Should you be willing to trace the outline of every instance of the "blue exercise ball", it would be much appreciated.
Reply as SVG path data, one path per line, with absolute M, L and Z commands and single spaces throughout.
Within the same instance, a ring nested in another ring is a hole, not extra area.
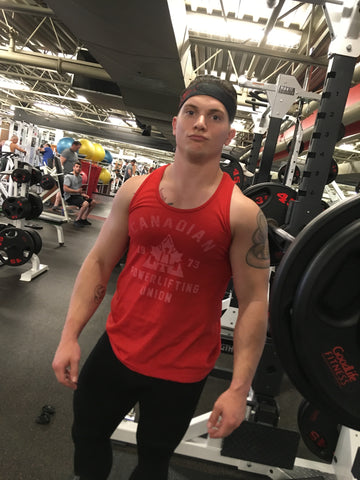
M 61 138 L 57 144 L 57 151 L 60 155 L 62 152 L 62 151 L 66 149 L 71 147 L 74 141 L 74 139 L 70 137 L 63 137 L 62 140 Z
M 105 154 L 104 161 L 105 161 L 109 164 L 111 164 L 113 160 L 113 158 L 111 152 L 105 149 Z

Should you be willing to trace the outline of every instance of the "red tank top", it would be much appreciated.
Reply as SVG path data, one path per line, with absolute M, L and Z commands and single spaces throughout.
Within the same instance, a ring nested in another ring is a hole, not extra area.
M 217 189 L 208 201 L 199 207 L 190 209 L 177 209 L 165 203 L 159 195 L 159 185 L 166 167 L 161 167 L 147 177 L 134 195 L 129 208 L 129 248 L 125 266 L 118 279 L 117 288 L 111 303 L 111 310 L 107 322 L 107 330 L 115 355 L 130 369 L 144 375 L 180 382 L 198 382 L 212 370 L 220 352 L 220 321 L 223 297 L 231 275 L 229 256 L 231 234 L 229 217 L 231 196 L 235 184 L 225 172 Z

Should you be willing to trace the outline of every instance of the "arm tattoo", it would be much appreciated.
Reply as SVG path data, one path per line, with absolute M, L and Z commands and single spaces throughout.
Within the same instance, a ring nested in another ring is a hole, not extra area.
M 246 258 L 247 264 L 255 268 L 265 269 L 269 267 L 269 258 L 270 258 L 268 246 L 267 226 L 267 222 L 265 217 L 261 211 L 257 214 L 257 221 L 258 227 L 253 234 L 252 238 L 253 244 L 247 253 Z
M 99 284 L 95 287 L 94 296 L 94 301 L 96 304 L 100 304 L 105 295 L 106 289 L 104 286 Z

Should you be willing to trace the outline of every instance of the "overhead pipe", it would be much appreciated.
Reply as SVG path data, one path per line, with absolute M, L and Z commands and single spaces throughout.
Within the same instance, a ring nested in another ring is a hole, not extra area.
M 110 75 L 105 71 L 101 65 L 83 61 L 62 58 L 49 55 L 33 53 L 19 53 L 14 50 L 4 50 L 0 49 L 0 61 L 10 63 L 23 64 L 40 68 L 54 70 L 61 74 L 65 73 L 78 74 L 93 78 L 96 78 L 101 80 L 112 81 Z
M 16 3 L 12 1 L 0 0 L 0 10 L 6 10 L 31 15 L 48 16 L 54 17 L 55 15 L 52 9 L 48 8 L 31 5 L 23 5 Z

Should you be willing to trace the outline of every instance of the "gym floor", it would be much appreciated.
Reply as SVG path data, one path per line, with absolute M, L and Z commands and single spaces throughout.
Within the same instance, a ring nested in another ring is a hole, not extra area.
M 40 262 L 49 266 L 49 270 L 29 282 L 20 281 L 20 275 L 31 268 L 31 263 L 16 267 L 0 266 L 0 297 L 1 301 L 0 330 L 1 345 L 0 352 L 0 480 L 66 480 L 71 478 L 72 468 L 72 444 L 70 434 L 72 418 L 72 392 L 57 383 L 51 368 L 52 359 L 59 340 L 75 277 L 84 259 L 94 242 L 111 207 L 112 197 L 97 195 L 98 205 L 90 218 L 92 226 L 77 230 L 71 223 L 63 224 L 65 244 L 59 247 L 56 231 L 53 225 L 39 220 L 32 220 L 27 223 L 42 227 L 38 231 L 42 238 L 43 246 L 39 254 Z M 227 480 L 247 478 L 253 475 L 231 467 L 175 455 L 171 463 L 169 480 Z M 105 299 L 79 338 L 84 360 L 104 329 L 110 302 L 121 267 L 116 267 L 111 277 Z M 297 410 L 301 397 L 285 377 L 279 397 L 280 415 L 279 426 L 292 430 L 297 430 Z M 136 463 L 136 451 L 134 446 L 115 444 L 114 449 L 114 463 L 110 480 L 127 480 Z M 217 378 L 209 377 L 196 413 L 200 414 L 209 411 L 217 397 L 227 386 L 227 381 Z M 44 405 L 53 405 L 56 411 L 48 425 L 39 425 L 35 420 Z M 298 456 L 319 461 L 300 442 Z M 220 357 L 219 362 L 228 362 L 229 358 Z M 7 218 L 0 218 L 0 223 L 7 223 Z

